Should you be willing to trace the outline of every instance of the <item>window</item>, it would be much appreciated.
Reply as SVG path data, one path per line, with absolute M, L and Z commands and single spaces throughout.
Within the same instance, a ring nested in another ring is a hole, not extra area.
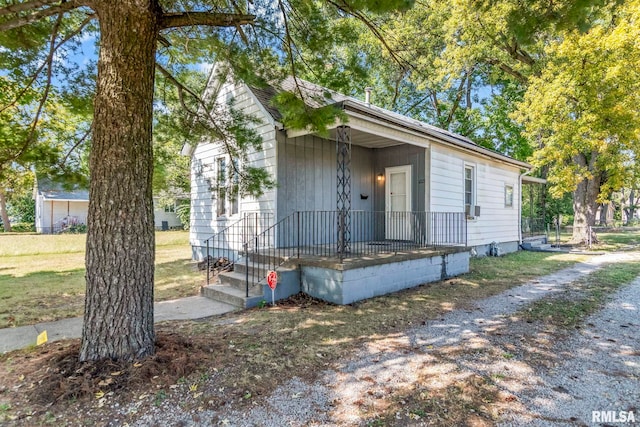
M 215 186 L 216 192 L 216 208 L 217 216 L 222 216 L 227 214 L 231 215 L 235 215 L 239 213 L 239 200 L 237 192 L 240 178 L 237 172 L 237 163 L 230 164 L 228 158 L 219 156 L 216 160 L 216 182 Z
M 470 213 L 471 206 L 473 206 L 475 201 L 474 186 L 474 166 L 465 166 L 464 177 L 464 199 L 466 211 Z
M 217 216 L 221 216 L 226 214 L 226 197 L 227 191 L 226 184 L 226 178 L 227 174 L 226 167 L 226 160 L 223 156 L 216 159 L 217 169 L 217 183 L 216 181 L 217 189 Z
M 513 205 L 513 200 L 514 190 L 512 185 L 505 185 L 505 207 L 512 207 Z
M 239 183 L 238 164 L 234 159 L 233 164 L 234 168 L 231 172 L 232 176 L 232 180 L 233 190 L 230 195 L 230 211 L 231 215 L 239 214 L 239 204 L 238 191 Z
M 168 213 L 172 213 L 175 212 L 175 204 L 171 204 L 169 205 L 165 205 L 164 208 L 164 212 Z

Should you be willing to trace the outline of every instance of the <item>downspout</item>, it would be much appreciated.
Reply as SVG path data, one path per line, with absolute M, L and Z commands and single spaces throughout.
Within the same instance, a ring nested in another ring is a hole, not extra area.
M 522 234 L 522 196 L 523 198 L 522 187 L 523 177 L 528 175 L 534 171 L 531 169 L 519 175 L 519 185 L 518 192 L 519 190 L 518 215 L 518 227 L 519 245 L 522 245 L 523 241 Z

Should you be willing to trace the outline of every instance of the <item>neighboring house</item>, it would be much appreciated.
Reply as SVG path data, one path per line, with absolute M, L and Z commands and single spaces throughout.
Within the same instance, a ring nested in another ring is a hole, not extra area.
M 86 225 L 86 220 L 88 208 L 89 194 L 88 190 L 76 185 L 66 188 L 61 184 L 42 177 L 36 179 L 35 198 L 35 228 L 38 233 L 49 234 L 58 233 L 69 229 L 72 227 Z
M 160 206 L 160 198 L 155 197 L 153 198 L 154 204 L 154 222 L 156 229 L 162 230 L 177 229 L 183 229 L 183 225 L 176 214 L 176 205 L 164 206 Z
M 528 164 L 479 146 L 467 138 L 300 80 L 298 84 L 310 106 L 335 105 L 344 112 L 347 122 L 332 125 L 326 138 L 305 130 L 286 129 L 280 122 L 281 115 L 270 103 L 276 89 L 259 89 L 217 78 L 214 69 L 207 90 L 223 104 L 233 99 L 234 107 L 259 119 L 256 131 L 263 137 L 263 149 L 248 156 L 253 165 L 266 168 L 279 185 L 259 198 L 230 199 L 224 189 L 230 181 L 229 159 L 220 143 L 212 142 L 186 148 L 183 153 L 192 156 L 192 188 L 190 236 L 194 259 L 205 259 L 207 253 L 216 260 L 220 255 L 242 264 L 235 267 L 245 275 L 245 287 L 259 297 L 265 274 L 261 265 L 267 263 L 274 269 L 282 262 L 266 258 L 266 254 L 283 259 L 295 258 L 303 291 L 337 303 L 346 303 L 467 271 L 469 253 L 492 254 L 516 251 L 521 240 L 520 219 L 522 175 L 531 168 Z M 385 270 L 358 271 L 347 277 L 354 265 L 394 264 L 382 255 L 405 255 L 399 262 L 430 251 L 429 262 L 436 266 L 433 274 L 419 267 L 420 262 L 396 265 Z M 313 264 L 313 259 L 341 265 L 330 270 L 302 265 Z M 368 278 L 347 291 L 346 281 L 359 281 L 358 276 Z M 296 83 L 290 78 L 283 82 L 283 89 L 294 90 Z M 251 270 L 251 279 L 246 281 L 247 269 Z M 294 282 L 289 290 L 297 290 Z M 244 281 L 236 271 L 237 280 Z
M 35 228 L 38 233 L 51 234 L 67 231 L 86 224 L 89 200 L 89 190 L 78 185 L 68 186 L 50 180 L 46 178 L 39 177 L 36 181 L 35 194 Z M 165 207 L 159 206 L 159 199 L 154 197 L 154 216 L 156 229 L 166 230 L 174 228 L 182 228 L 182 225 L 175 213 L 175 206 Z

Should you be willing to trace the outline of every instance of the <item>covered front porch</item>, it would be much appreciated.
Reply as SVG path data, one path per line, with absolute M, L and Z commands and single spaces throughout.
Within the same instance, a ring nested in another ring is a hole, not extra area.
M 276 300 L 301 292 L 338 304 L 346 304 L 467 272 L 469 267 L 469 250 L 466 246 L 466 218 L 464 213 L 333 211 L 297 211 L 267 227 L 268 215 L 264 218 L 258 213 L 249 214 L 206 241 L 207 285 L 204 294 L 246 308 L 271 299 L 271 292 L 266 283 L 266 277 L 270 271 L 278 271 L 278 287 L 275 293 Z M 390 232 L 398 238 L 386 239 Z
M 326 138 L 303 132 L 278 132 L 277 137 L 277 200 L 275 212 L 254 212 L 207 240 L 208 263 L 222 259 L 226 270 L 215 276 L 208 274 L 208 285 L 218 281 L 204 292 L 220 298 L 219 290 L 228 294 L 240 290 L 236 303 L 246 306 L 256 305 L 262 299 L 270 300 L 271 292 L 266 283 L 267 272 L 278 271 L 279 283 L 275 293 L 276 300 L 301 292 L 338 304 L 345 304 L 467 272 L 469 267 L 469 252 L 467 248 L 467 216 L 461 207 L 459 212 L 429 212 L 428 207 L 428 140 L 403 131 L 374 132 L 370 127 L 358 126 L 359 120 L 350 120 L 349 126 L 336 125 Z M 263 218 L 273 218 L 272 223 Z

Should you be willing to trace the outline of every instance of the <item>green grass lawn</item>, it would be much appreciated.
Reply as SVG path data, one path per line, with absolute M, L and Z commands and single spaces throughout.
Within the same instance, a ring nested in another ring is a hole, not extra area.
M 84 250 L 86 235 L 50 235 L 0 234 L 0 327 L 18 326 L 82 315 L 85 287 L 84 278 Z M 566 254 L 562 255 L 543 253 L 521 252 L 504 257 L 472 259 L 470 273 L 453 281 L 467 290 L 467 297 L 482 298 L 538 276 L 546 274 L 580 260 L 579 256 Z M 159 232 L 156 236 L 156 259 L 155 292 L 156 300 L 164 300 L 197 294 L 205 276 L 196 270 L 190 260 L 191 253 L 186 232 Z M 440 287 L 432 286 L 428 292 L 426 298 L 435 298 Z M 446 285 L 443 292 L 450 293 Z M 624 241 L 629 242 L 630 237 L 624 237 Z M 448 304 L 456 304 L 454 298 Z
M 67 235 L 0 234 L 0 328 L 24 325 L 82 315 L 85 288 L 84 273 L 84 258 L 86 234 Z M 155 300 L 165 300 L 198 294 L 204 275 L 195 269 L 191 259 L 191 252 L 188 239 L 188 232 L 182 231 L 156 232 Z
M 591 249 L 598 251 L 638 250 L 640 246 L 640 228 L 630 228 L 628 229 L 624 228 L 615 228 L 608 230 L 600 230 L 596 229 L 596 234 L 598 239 L 598 243 L 593 244 Z M 572 235 L 570 231 L 563 231 L 560 235 L 560 244 L 567 244 L 571 239 Z M 549 243 L 555 243 L 555 235 L 552 231 L 549 236 Z
M 637 250 L 640 246 L 640 229 L 630 229 L 632 230 L 617 229 L 614 231 L 601 231 L 597 232 L 599 243 L 593 247 L 600 250 L 614 251 L 617 250 Z

